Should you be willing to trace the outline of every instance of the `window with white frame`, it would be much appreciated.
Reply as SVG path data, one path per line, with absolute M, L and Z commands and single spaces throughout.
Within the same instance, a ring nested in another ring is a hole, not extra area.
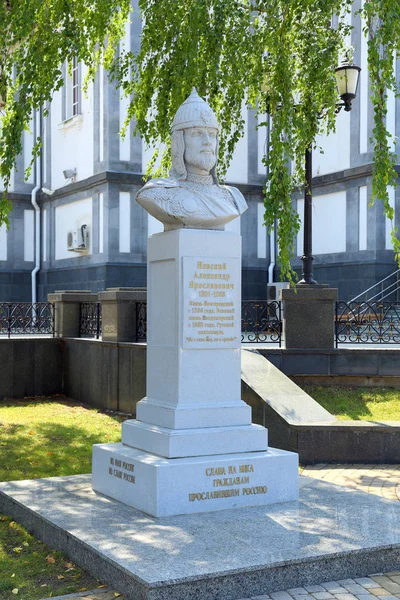
M 80 70 L 80 65 L 76 57 L 74 57 L 70 66 L 66 63 L 65 68 L 65 72 L 63 94 L 63 102 L 62 113 L 63 121 L 70 119 L 76 115 L 80 114 L 81 106 Z

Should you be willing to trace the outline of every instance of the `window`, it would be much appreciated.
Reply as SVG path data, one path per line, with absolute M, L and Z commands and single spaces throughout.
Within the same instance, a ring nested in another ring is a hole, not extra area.
M 80 65 L 76 57 L 74 57 L 70 69 L 67 63 L 65 65 L 65 72 L 63 94 L 63 106 L 62 114 L 63 122 L 79 114 L 81 109 L 81 100 L 80 77 Z

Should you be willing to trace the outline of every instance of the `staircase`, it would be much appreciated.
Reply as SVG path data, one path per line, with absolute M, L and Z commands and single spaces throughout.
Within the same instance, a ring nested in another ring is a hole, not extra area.
M 385 301 L 391 303 L 396 303 L 400 302 L 400 269 L 397 270 L 350 300 L 349 303 L 355 302 L 362 303 L 368 303 L 368 304 Z

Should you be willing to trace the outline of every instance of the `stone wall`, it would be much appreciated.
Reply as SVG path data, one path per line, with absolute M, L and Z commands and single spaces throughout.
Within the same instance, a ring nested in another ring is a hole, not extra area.
M 382 378 L 387 378 L 400 376 L 400 352 L 398 347 L 389 348 L 385 347 L 356 348 L 342 348 L 327 350 L 322 349 L 314 350 L 303 349 L 295 350 L 264 348 L 258 349 L 260 353 L 284 373 L 289 376 L 316 376 L 334 379 L 336 377 L 352 377 L 363 378 L 367 385 L 367 378 Z
M 28 396 L 63 394 L 77 401 L 102 409 L 116 410 L 134 414 L 137 401 L 145 396 L 146 378 L 146 344 L 113 343 L 87 339 L 29 338 L 31 339 L 0 339 L 0 362 L 1 366 L 0 387 L 0 400 L 11 398 L 19 399 Z
M 0 363 L 1 367 L 0 382 L 0 400 L 7 398 L 22 398 L 26 396 L 36 396 L 57 394 L 62 392 L 63 342 L 57 338 L 17 339 L 0 339 Z
M 64 339 L 63 381 L 63 393 L 75 400 L 100 408 L 121 411 L 135 415 L 136 403 L 146 395 L 146 344 L 102 342 L 97 340 L 81 339 Z

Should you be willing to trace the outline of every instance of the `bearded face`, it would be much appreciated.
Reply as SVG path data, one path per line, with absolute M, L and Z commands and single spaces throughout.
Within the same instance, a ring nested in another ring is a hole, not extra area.
M 187 171 L 203 175 L 208 175 L 217 162 L 216 150 L 217 144 L 217 129 L 210 127 L 192 127 L 184 130 L 184 141 L 185 145 L 184 160 Z

